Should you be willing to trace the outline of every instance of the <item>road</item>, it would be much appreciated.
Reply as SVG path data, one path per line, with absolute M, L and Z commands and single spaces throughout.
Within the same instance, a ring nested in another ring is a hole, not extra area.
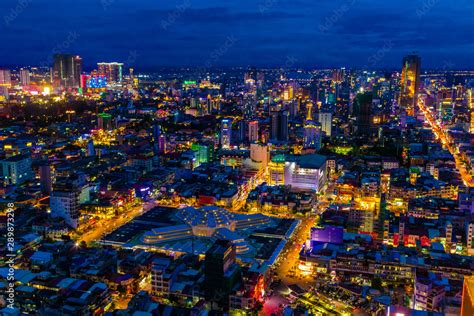
M 140 215 L 149 210 L 156 205 L 155 200 L 150 202 L 146 202 L 142 205 L 136 206 L 128 209 L 118 216 L 107 219 L 103 219 L 98 222 L 92 229 L 82 234 L 76 238 L 78 242 L 84 241 L 87 243 L 98 240 L 115 229 L 125 224 L 130 221 L 134 218 Z
M 455 162 L 456 167 L 460 174 L 463 181 L 466 186 L 473 187 L 474 185 L 474 180 L 470 172 L 463 161 L 461 155 L 457 151 L 454 145 L 448 141 L 447 132 L 438 124 L 429 110 L 424 104 L 423 100 L 418 101 L 418 106 L 423 113 L 433 132 L 436 136 L 441 142 L 449 151 L 453 155 Z
M 297 284 L 302 287 L 308 286 L 312 281 L 311 279 L 300 276 L 298 267 L 299 263 L 299 255 L 302 245 L 310 237 L 310 229 L 316 224 L 317 216 L 310 216 L 312 217 L 303 218 L 301 223 L 287 243 L 285 247 L 280 255 L 279 260 L 276 264 L 275 269 L 277 275 L 286 285 Z M 295 272 L 295 276 L 288 276 L 289 272 L 294 269 Z

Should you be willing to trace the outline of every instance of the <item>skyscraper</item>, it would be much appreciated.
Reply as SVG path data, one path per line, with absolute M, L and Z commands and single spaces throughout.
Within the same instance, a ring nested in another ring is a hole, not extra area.
M 420 80 L 421 58 L 416 55 L 409 55 L 405 57 L 404 56 L 403 61 L 401 78 L 400 87 L 400 98 L 399 103 L 402 108 L 406 109 L 407 115 L 414 115 L 414 110 L 417 100 L 417 96 L 419 88 Z
M 250 118 L 255 116 L 256 104 L 256 95 L 253 93 L 248 93 L 244 95 L 243 100 L 244 114 L 246 118 Z
M 232 119 L 223 119 L 221 122 L 221 129 L 220 138 L 221 144 L 223 148 L 230 148 L 231 141 L 232 135 Z
M 155 123 L 153 126 L 152 133 L 153 141 L 153 145 L 154 153 L 157 154 L 159 153 L 159 139 L 161 135 L 161 127 L 159 124 Z
M 23 87 L 28 87 L 30 84 L 30 73 L 28 69 L 20 69 L 20 85 Z
M 330 137 L 332 133 L 332 113 L 326 112 L 320 112 L 318 115 L 318 120 L 321 125 L 321 129 L 326 135 L 326 136 Z
M 77 89 L 81 87 L 82 60 L 80 56 L 73 55 L 67 54 L 54 54 L 53 75 L 53 84 L 56 89 L 62 90 Z
M 373 93 L 364 93 L 357 95 L 354 101 L 353 110 L 353 114 L 356 120 L 355 125 L 356 129 L 356 133 L 360 135 L 367 135 L 372 134 L 371 125 L 371 116 Z
M 9 93 L 8 95 L 8 90 L 11 86 L 11 75 L 10 70 L 4 69 L 0 69 L 0 97 L 5 97 L 3 98 L 8 99 Z
M 110 83 L 121 83 L 123 77 L 122 73 L 123 63 L 113 62 L 102 62 L 97 64 L 98 66 L 98 71 L 99 75 L 105 76 L 107 78 L 107 82 Z
M 237 276 L 240 272 L 239 265 L 235 263 L 236 257 L 236 250 L 231 241 L 225 240 L 216 240 L 206 253 L 205 257 L 204 272 L 204 287 L 206 299 L 211 302 L 216 303 L 221 307 L 227 309 L 229 302 L 229 295 Z
M 284 142 L 288 141 L 289 137 L 288 132 L 288 117 L 289 115 L 287 111 L 283 110 L 277 111 L 271 111 L 271 123 L 270 140 L 275 141 L 279 141 Z
M 52 177 L 51 166 L 49 163 L 45 163 L 39 166 L 40 179 L 40 182 L 41 192 L 45 194 L 50 194 L 52 190 Z
M 258 125 L 258 121 L 254 120 L 256 121 L 250 121 L 248 124 L 248 139 L 250 143 L 258 141 L 258 131 L 259 127 Z
M 304 148 L 313 148 L 317 150 L 321 149 L 321 126 L 313 121 L 311 120 L 307 120 L 304 127 Z

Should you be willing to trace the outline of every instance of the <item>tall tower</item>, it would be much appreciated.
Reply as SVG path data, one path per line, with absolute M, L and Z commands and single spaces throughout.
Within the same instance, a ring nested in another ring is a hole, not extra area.
M 254 120 L 256 121 L 250 121 L 248 124 L 248 139 L 250 143 L 259 141 L 258 140 L 258 129 L 259 131 L 258 121 Z
M 52 177 L 51 166 L 49 163 L 45 163 L 39 166 L 40 180 L 40 186 L 42 193 L 46 194 L 50 194 L 52 190 Z
M 227 311 L 229 303 L 229 295 L 237 278 L 240 274 L 240 270 L 236 262 L 236 249 L 232 242 L 227 240 L 218 240 L 206 251 L 204 265 L 204 293 L 207 301 L 217 305 Z
M 472 86 L 466 91 L 467 101 L 466 99 L 470 112 L 470 133 L 474 133 L 474 98 L 473 91 L 474 87 Z
M 30 73 L 28 69 L 20 69 L 20 83 L 22 87 L 28 87 L 30 84 Z
M 73 55 L 67 54 L 54 54 L 53 75 L 53 84 L 56 89 L 64 90 L 80 88 L 82 68 L 82 60 L 80 56 Z
M 417 101 L 417 97 L 419 90 L 420 79 L 421 59 L 418 55 L 408 55 L 403 58 L 402 72 L 401 76 L 400 89 L 400 98 L 399 103 L 402 108 L 406 109 L 407 114 L 411 116 L 414 115 L 414 109 Z
M 281 111 L 272 111 L 271 114 L 271 131 L 270 139 L 274 141 L 280 141 L 284 142 L 288 141 L 289 137 L 288 132 L 288 116 L 289 116 L 288 112 L 284 110 L 279 110 Z
M 321 129 L 324 133 L 325 131 L 326 136 L 330 137 L 332 134 L 332 113 L 326 112 L 320 112 L 318 116 L 318 120 L 321 125 Z
M 304 127 L 304 148 L 313 148 L 317 150 L 321 149 L 321 128 L 319 124 L 317 124 L 311 120 L 307 120 Z
M 220 138 L 221 144 L 223 148 L 230 148 L 232 133 L 232 119 L 226 119 L 228 118 L 221 120 L 221 131 Z
M 4 97 L 6 100 L 9 97 L 8 90 L 11 86 L 11 75 L 10 70 L 4 69 L 0 69 L 0 97 Z
M 353 109 L 353 115 L 355 116 L 356 122 L 355 120 L 356 131 L 358 135 L 364 135 L 368 136 L 373 134 L 373 130 L 371 128 L 371 121 L 372 103 L 373 97 L 372 93 L 365 92 L 367 93 L 358 94 L 354 100 Z
M 99 75 L 104 76 L 107 78 L 107 82 L 110 83 L 121 83 L 122 81 L 123 75 L 122 73 L 123 63 L 113 62 L 102 62 L 97 64 L 98 66 L 98 71 Z M 132 77 L 133 75 L 133 69 L 132 71 Z
M 306 106 L 307 110 L 307 114 L 306 119 L 307 121 L 312 120 L 312 110 L 313 104 L 309 102 Z

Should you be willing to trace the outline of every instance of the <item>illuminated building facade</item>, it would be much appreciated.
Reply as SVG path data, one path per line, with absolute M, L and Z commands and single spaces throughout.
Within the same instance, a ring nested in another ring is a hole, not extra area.
M 259 128 L 258 121 L 250 121 L 248 124 L 248 139 L 250 143 L 259 141 L 258 140 L 258 132 Z
M 270 139 L 271 141 L 284 142 L 288 141 L 289 137 L 288 130 L 288 119 L 289 115 L 287 111 L 283 110 L 278 111 L 271 111 L 271 122 Z
M 1 175 L 5 184 L 9 184 L 18 185 L 24 183 L 32 178 L 31 159 L 28 155 L 16 155 L 8 158 L 4 160 L 0 161 L 0 169 Z
M 474 133 L 474 104 L 473 87 L 472 87 L 468 89 L 466 93 L 467 95 L 467 102 L 469 107 L 470 113 L 470 133 Z
M 107 82 L 112 83 L 121 83 L 123 78 L 122 69 L 123 67 L 123 63 L 113 62 L 102 62 L 97 64 L 98 66 L 98 74 L 107 78 Z
M 399 103 L 401 107 L 405 109 L 408 115 L 414 115 L 414 109 L 417 101 L 417 97 L 420 83 L 421 58 L 416 55 L 409 55 L 405 57 L 404 56 L 403 61 L 401 78 L 400 87 L 400 98 Z
M 115 121 L 112 116 L 108 113 L 99 113 L 97 116 L 97 125 L 98 129 L 103 130 L 110 130 L 114 128 L 115 128 Z
M 270 155 L 268 146 L 267 145 L 255 144 L 251 144 L 250 147 L 250 157 L 253 161 L 260 162 L 261 162 L 265 169 L 267 167 L 269 160 Z
M 415 280 L 414 295 L 414 309 L 428 311 L 441 312 L 441 306 L 445 297 L 445 286 L 442 285 L 438 286 L 432 282 L 434 281 L 424 278 L 420 278 L 418 276 Z
M 53 75 L 53 85 L 56 89 L 60 90 L 64 90 L 77 89 L 81 87 L 82 59 L 80 56 L 67 54 L 54 54 Z
M 269 177 L 268 181 L 270 185 L 283 185 L 285 182 L 285 156 L 283 155 L 277 155 L 273 157 L 269 163 L 268 167 Z
M 323 191 L 327 184 L 326 157 L 315 154 L 308 154 L 310 155 L 293 156 L 289 156 L 286 158 L 284 170 L 284 184 L 289 185 L 293 188 L 299 190 L 312 190 L 316 192 Z
M 232 135 L 232 119 L 223 119 L 221 122 L 220 142 L 223 148 L 230 148 Z
M 63 218 L 68 225 L 73 228 L 77 228 L 79 223 L 79 192 L 72 187 L 70 188 L 58 188 L 53 190 L 51 194 L 50 199 L 51 216 Z
M 30 71 L 27 69 L 22 69 L 24 68 L 20 69 L 20 74 L 19 72 L 20 78 L 20 85 L 23 87 L 29 87 L 30 83 Z
M 324 132 L 329 138 L 332 134 L 332 113 L 326 112 L 320 112 L 318 115 L 318 120 L 321 125 L 321 131 Z
M 304 148 L 313 148 L 317 150 L 321 149 L 321 130 L 320 125 L 318 125 L 312 121 L 306 121 L 306 123 L 304 127 Z
M 191 149 L 195 152 L 196 152 L 196 161 L 197 165 L 210 162 L 213 158 L 214 154 L 214 147 L 209 143 L 196 143 L 192 145 Z
M 6 99 L 8 99 L 9 95 L 8 89 L 11 87 L 11 74 L 10 70 L 2 69 L 0 69 L 0 98 Z

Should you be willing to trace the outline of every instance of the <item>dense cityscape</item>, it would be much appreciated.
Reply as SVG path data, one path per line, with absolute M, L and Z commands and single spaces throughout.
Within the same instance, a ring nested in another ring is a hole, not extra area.
M 411 315 L 423 311 L 435 315 L 473 315 L 474 195 L 473 185 L 474 71 L 423 71 L 421 56 L 413 54 L 402 57 L 400 70 L 377 71 L 342 68 L 321 70 L 238 68 L 209 70 L 171 69 L 156 73 L 137 73 L 120 62 L 101 62 L 90 72 L 84 71 L 80 55 L 55 54 L 52 67 L 28 67 L 0 70 L 1 120 L 0 148 L 2 253 L 0 276 L 2 315 L 201 315 L 227 313 L 234 315 Z
M 470 0 L 408 0 L 386 1 L 360 0 L 245 0 L 233 1 L 211 0 L 92 0 L 70 1 L 44 0 L 0 0 L 0 239 L 0 316 L 327 316 L 474 316 L 474 2 Z

